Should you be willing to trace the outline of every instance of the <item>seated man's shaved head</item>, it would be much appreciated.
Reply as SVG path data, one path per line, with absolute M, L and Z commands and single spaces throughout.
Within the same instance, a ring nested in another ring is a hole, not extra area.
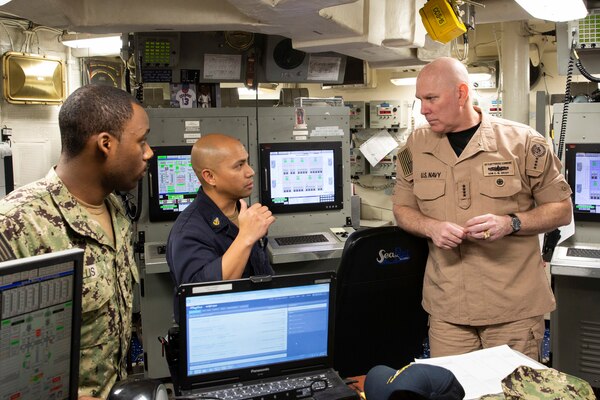
M 196 141 L 192 148 L 191 157 L 192 166 L 196 174 L 200 179 L 202 184 L 206 184 L 201 173 L 203 169 L 216 169 L 221 161 L 226 159 L 228 155 L 232 152 L 232 148 L 243 147 L 240 141 L 232 137 L 218 133 L 203 136 Z
M 191 153 L 192 166 L 201 184 L 195 199 L 178 217 L 168 238 L 167 258 L 174 282 L 178 284 L 200 281 L 238 279 L 245 276 L 274 274 L 266 252 L 265 241 L 269 226 L 276 220 L 267 207 L 255 201 L 249 206 L 245 199 L 250 198 L 255 190 L 254 179 L 255 173 L 249 162 L 249 155 L 240 139 L 219 133 L 203 134 L 194 144 Z

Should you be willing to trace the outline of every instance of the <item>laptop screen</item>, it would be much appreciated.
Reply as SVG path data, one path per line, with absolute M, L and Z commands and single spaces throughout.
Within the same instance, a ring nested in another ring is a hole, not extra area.
M 249 279 L 180 286 L 181 304 L 184 308 L 181 330 L 183 334 L 185 350 L 185 376 L 189 383 L 252 379 L 267 376 L 274 376 L 297 369 L 309 369 L 313 366 L 322 368 L 330 366 L 331 346 L 333 319 L 333 272 L 274 276 L 266 282 L 253 282 Z

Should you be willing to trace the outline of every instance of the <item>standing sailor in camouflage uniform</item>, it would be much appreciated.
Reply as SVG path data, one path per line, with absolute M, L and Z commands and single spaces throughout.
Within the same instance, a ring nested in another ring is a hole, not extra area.
M 79 390 L 80 396 L 94 396 L 106 398 L 113 384 L 126 376 L 126 358 L 131 337 L 133 286 L 139 279 L 133 255 L 131 225 L 118 198 L 112 193 L 116 190 L 127 191 L 133 189 L 145 173 L 147 162 L 154 154 L 146 142 L 150 124 L 146 112 L 128 93 L 112 87 L 87 85 L 76 90 L 63 104 L 59 116 L 62 149 L 58 164 L 49 171 L 46 177 L 15 190 L 0 201 L 0 260 L 24 257 L 76 247 L 84 249 L 84 263 Z

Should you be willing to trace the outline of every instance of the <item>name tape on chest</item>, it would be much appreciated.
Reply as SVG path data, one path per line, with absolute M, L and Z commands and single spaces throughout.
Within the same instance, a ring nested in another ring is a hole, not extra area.
M 514 164 L 512 160 L 506 160 L 508 161 L 489 162 L 483 163 L 483 176 L 490 176 L 507 175 L 511 176 L 515 174 Z

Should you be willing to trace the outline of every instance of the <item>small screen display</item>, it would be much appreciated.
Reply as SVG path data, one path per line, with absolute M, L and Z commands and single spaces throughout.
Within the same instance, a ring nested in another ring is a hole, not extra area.
M 600 144 L 566 144 L 565 161 L 568 181 L 573 193 L 574 218 L 577 220 L 600 221 Z
M 261 202 L 266 205 L 275 213 L 342 209 L 342 201 L 341 142 L 308 143 L 274 143 L 261 145 L 261 167 L 262 171 Z
M 150 221 L 158 221 L 173 220 L 195 199 L 200 183 L 191 165 L 191 146 L 166 146 L 154 148 L 155 156 L 150 162 L 150 170 L 149 175 L 151 187 L 150 194 Z

